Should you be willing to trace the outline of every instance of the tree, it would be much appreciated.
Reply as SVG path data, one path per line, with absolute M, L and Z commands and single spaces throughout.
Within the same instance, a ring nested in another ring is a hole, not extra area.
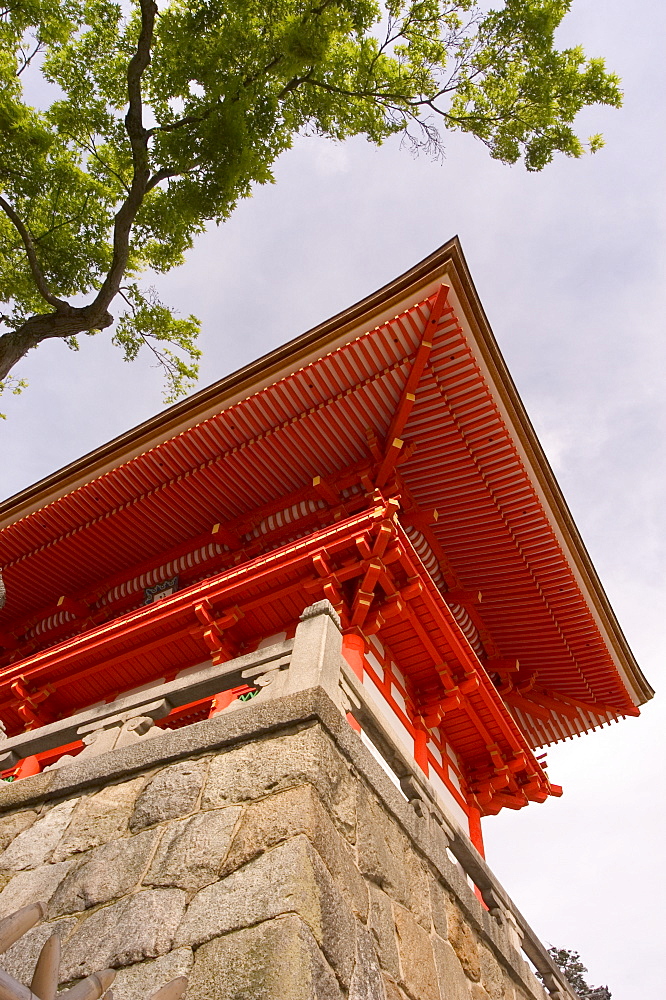
M 577 112 L 591 104 L 620 105 L 619 80 L 578 47 L 557 50 L 553 36 L 572 0 L 505 0 L 499 10 L 487 11 L 482 0 L 187 0 L 5 0 L 0 13 L 0 126 L 4 150 L 0 167 L 0 297 L 4 330 L 0 337 L 0 390 L 22 388 L 12 370 L 28 351 L 48 339 L 59 338 L 78 349 L 77 334 L 91 335 L 114 326 L 113 339 L 130 361 L 144 345 L 154 350 L 165 370 L 168 400 L 177 397 L 197 375 L 196 318 L 179 318 L 138 280 L 145 271 L 164 272 L 178 265 L 207 222 L 223 222 L 255 185 L 272 181 L 271 166 L 300 132 L 340 139 L 361 134 L 376 145 L 399 132 L 417 149 L 441 155 L 445 130 L 469 132 L 487 146 L 492 156 L 509 164 L 522 159 L 528 170 L 541 170 L 557 151 L 575 157 L 602 144 L 598 135 L 583 143 L 573 128 Z
M 607 987 L 592 987 L 588 985 L 584 977 L 588 970 L 583 964 L 577 951 L 559 948 L 551 946 L 548 950 L 551 957 L 570 984 L 577 995 L 583 1000 L 611 1000 L 611 994 Z

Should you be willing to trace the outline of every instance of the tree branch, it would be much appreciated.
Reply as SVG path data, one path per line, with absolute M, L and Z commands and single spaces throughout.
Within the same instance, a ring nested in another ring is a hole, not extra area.
M 64 339 L 94 329 L 102 329 L 111 325 L 113 318 L 106 312 L 92 321 L 87 307 L 76 307 L 68 306 L 66 311 L 59 310 L 44 314 L 36 314 L 30 317 L 18 327 L 0 336 L 0 381 L 5 378 L 17 363 L 32 349 L 47 339 Z
M 200 115 L 194 115 L 188 116 L 170 123 L 155 126 L 148 130 L 148 138 L 160 133 L 176 131 L 191 124 L 199 124 L 206 120 L 213 111 L 213 107 L 209 107 Z
M 148 133 L 143 124 L 142 77 L 150 62 L 157 6 L 156 0 L 141 0 L 141 26 L 136 48 L 127 68 L 128 109 L 125 118 L 125 127 L 132 150 L 133 174 L 128 194 L 115 216 L 114 222 L 112 262 L 103 284 L 93 302 L 89 306 L 75 307 L 53 295 L 49 288 L 36 255 L 31 235 L 12 207 L 0 195 L 0 205 L 17 229 L 23 242 L 36 286 L 47 303 L 55 308 L 55 312 L 31 316 L 17 328 L 0 336 L 0 381 L 28 351 L 46 339 L 65 339 L 80 333 L 108 327 L 114 321 L 107 308 L 118 291 L 129 260 L 130 237 L 133 223 L 145 197 L 150 171 L 147 145 Z
M 39 40 L 32 51 L 27 56 L 22 48 L 21 52 L 23 59 L 23 65 L 16 71 L 16 76 L 19 77 L 30 64 L 35 55 L 44 47 Z
M 129 187 L 125 179 L 100 156 L 95 145 L 93 136 L 88 137 L 90 140 L 88 144 L 82 139 L 70 133 L 66 133 L 74 143 L 87 151 L 98 161 L 100 165 L 117 179 L 125 191 L 129 194 Z
M 284 86 L 277 94 L 277 100 L 281 100 L 289 93 L 295 90 L 304 83 L 309 81 L 314 68 L 312 68 L 303 76 L 294 78 L 286 84 Z
M 150 62 L 157 6 L 155 0 L 140 0 L 141 12 L 141 27 L 136 49 L 128 65 L 127 76 L 128 110 L 125 117 L 125 127 L 132 151 L 133 175 L 128 195 L 115 216 L 114 225 L 112 263 L 98 294 L 89 308 L 91 315 L 103 314 L 117 293 L 128 262 L 131 228 L 145 196 L 150 175 L 148 152 L 149 131 L 143 126 L 142 77 Z
M 17 230 L 23 243 L 35 284 L 42 298 L 50 305 L 61 311 L 69 309 L 69 304 L 52 293 L 49 287 L 37 257 L 32 237 L 16 211 L 4 198 L 0 195 L 0 206 Z
M 208 119 L 213 112 L 221 107 L 223 103 L 219 99 L 207 107 L 198 115 L 190 115 L 166 124 L 154 126 L 146 132 L 148 140 L 157 134 L 176 131 L 189 125 L 202 123 Z M 260 70 L 245 77 L 242 81 L 242 86 L 247 87 L 261 76 L 266 74 L 283 60 L 282 54 L 275 56 Z
M 156 172 L 150 179 L 146 186 L 146 191 L 148 192 L 165 180 L 175 177 L 187 175 L 199 165 L 201 161 L 195 161 L 186 167 L 165 167 Z

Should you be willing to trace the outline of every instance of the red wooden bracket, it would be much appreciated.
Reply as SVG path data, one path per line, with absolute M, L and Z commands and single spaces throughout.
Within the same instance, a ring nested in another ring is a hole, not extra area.
M 435 297 L 426 326 L 400 400 L 386 437 L 387 442 L 393 442 L 394 438 L 399 437 L 408 420 L 415 402 L 416 390 L 431 352 L 433 340 L 437 326 L 447 305 L 449 286 L 441 285 Z

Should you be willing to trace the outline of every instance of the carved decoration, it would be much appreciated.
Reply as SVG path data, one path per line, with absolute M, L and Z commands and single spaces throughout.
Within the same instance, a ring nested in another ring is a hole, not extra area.
M 172 578 L 163 581 L 152 587 L 146 587 L 144 590 L 144 605 L 148 605 L 156 602 L 171 596 L 179 589 L 179 578 L 177 575 Z

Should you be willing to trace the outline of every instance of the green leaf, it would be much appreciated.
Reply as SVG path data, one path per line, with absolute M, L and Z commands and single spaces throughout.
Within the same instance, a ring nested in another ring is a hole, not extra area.
M 96 302 L 100 290 L 112 289 L 99 312 L 81 317 L 82 334 L 109 325 L 108 309 L 123 277 L 129 308 L 118 320 L 113 339 L 131 359 L 142 343 L 159 344 L 169 400 L 195 379 L 197 321 L 176 319 L 167 308 L 137 291 L 136 279 L 143 272 L 164 273 L 181 264 L 196 238 L 210 222 L 222 223 L 257 185 L 272 183 L 274 164 L 299 135 L 321 135 L 337 142 L 359 134 L 376 145 L 401 132 L 415 149 L 441 156 L 447 131 L 464 131 L 486 145 L 491 156 L 509 164 L 521 160 L 529 171 L 542 170 L 558 153 L 576 158 L 602 147 L 601 135 L 581 140 L 574 124 L 581 109 L 597 104 L 619 107 L 622 97 L 617 77 L 579 47 L 556 48 L 555 33 L 569 9 L 570 0 L 505 0 L 496 11 L 475 0 L 252 0 L 161 0 L 147 59 L 140 77 L 141 100 L 133 140 L 128 121 L 128 67 L 136 64 L 143 9 L 137 0 L 13 0 L 0 17 L 0 195 L 25 228 L 22 234 L 10 212 L 0 212 L 0 301 L 10 333 L 20 332 L 31 317 L 44 316 L 44 330 L 66 302 Z M 118 265 L 118 225 L 131 214 L 126 248 Z M 0 335 L 0 378 L 14 361 Z M 26 250 L 25 231 L 34 245 L 33 266 Z M 39 108 L 25 94 L 45 94 Z
M 133 361 L 143 348 L 151 351 L 158 366 L 162 369 L 165 381 L 165 402 L 172 402 L 194 385 L 198 376 L 198 362 L 202 352 L 196 347 L 196 340 L 200 331 L 199 321 L 191 315 L 185 319 L 177 318 L 175 314 L 160 302 L 154 289 L 142 290 L 134 283 L 123 289 L 122 295 L 129 309 L 119 319 L 112 342 L 123 350 L 125 361 Z M 179 350 L 172 350 L 164 344 L 170 344 Z

